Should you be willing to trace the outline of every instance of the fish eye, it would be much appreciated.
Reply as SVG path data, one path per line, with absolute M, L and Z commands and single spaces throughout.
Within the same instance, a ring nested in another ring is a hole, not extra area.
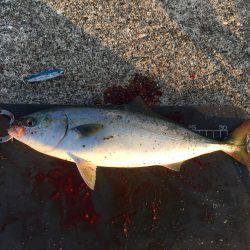
M 27 118 L 26 123 L 25 121 L 26 124 L 25 125 L 29 127 L 32 127 L 36 125 L 36 120 L 33 118 Z

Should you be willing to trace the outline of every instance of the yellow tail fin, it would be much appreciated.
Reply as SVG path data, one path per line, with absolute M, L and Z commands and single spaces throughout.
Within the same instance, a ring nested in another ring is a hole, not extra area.
M 248 121 L 243 122 L 240 126 L 233 131 L 230 137 L 227 142 L 229 144 L 236 146 L 234 151 L 230 151 L 225 150 L 225 152 L 246 166 L 250 171 L 250 120 L 246 120 Z

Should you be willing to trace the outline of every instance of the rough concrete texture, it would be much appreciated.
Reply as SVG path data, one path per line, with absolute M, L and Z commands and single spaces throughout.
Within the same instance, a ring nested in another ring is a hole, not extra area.
M 210 103 L 234 105 L 249 110 L 249 95 L 247 81 L 247 57 L 248 53 L 246 37 L 247 17 L 247 1 L 192 0 L 178 1 L 174 0 L 116 1 L 49 0 L 39 1 L 23 1 L 4 0 L 0 2 L 0 94 L 1 102 L 12 103 L 69 103 L 92 104 L 102 101 L 104 90 L 110 86 L 119 84 L 126 85 L 136 72 L 155 78 L 162 92 L 161 103 L 177 105 L 186 104 L 206 104 Z M 50 66 L 61 67 L 66 70 L 66 78 L 47 82 L 30 85 L 25 84 L 21 81 L 22 77 Z
M 215 108 L 208 108 L 188 113 L 180 107 L 180 112 L 175 113 L 173 108 L 168 108 L 168 115 L 184 125 L 194 124 L 213 129 L 224 123 L 231 130 L 249 117 L 249 92 L 247 79 L 248 53 L 246 36 L 247 22 L 247 0 L 188 0 L 98 1 L 60 0 L 28 1 L 0 0 L 0 103 L 101 104 L 116 103 L 134 95 L 121 88 L 129 85 L 135 74 L 143 75 L 148 88 L 138 91 L 151 100 L 147 78 L 155 80 L 162 95 L 155 94 L 162 105 L 193 105 L 213 104 Z M 91 193 L 83 183 L 74 165 L 38 154 L 16 141 L 0 145 L 0 249 L 8 250 L 19 249 L 174 249 L 248 249 L 250 236 L 249 223 L 249 173 L 244 166 L 238 164 L 221 152 L 186 162 L 180 173 L 175 173 L 163 168 L 135 169 L 130 171 L 121 169 L 112 170 L 103 168 L 98 169 L 97 189 Z M 33 84 L 23 83 L 22 77 L 48 67 L 60 67 L 66 70 L 65 78 Z M 29 112 L 37 106 L 4 106 L 18 115 Z M 105 98 L 106 90 L 118 85 L 111 97 Z M 240 109 L 216 108 L 226 104 L 241 108 Z

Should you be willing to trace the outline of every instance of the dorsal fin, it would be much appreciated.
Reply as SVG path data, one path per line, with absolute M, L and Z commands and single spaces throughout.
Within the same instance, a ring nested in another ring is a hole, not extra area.
M 126 104 L 122 105 L 124 106 L 126 110 L 128 110 L 145 114 L 145 115 L 159 117 L 159 115 L 151 110 L 147 104 L 144 101 L 141 96 L 138 96 L 130 102 Z

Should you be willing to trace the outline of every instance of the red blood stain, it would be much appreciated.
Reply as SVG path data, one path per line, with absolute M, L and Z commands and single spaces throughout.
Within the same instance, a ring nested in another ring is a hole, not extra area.
M 151 208 L 152 216 L 153 220 L 157 220 L 158 218 L 160 209 L 160 205 L 161 201 L 155 202 L 157 201 L 153 201 L 151 204 Z
M 46 173 L 40 172 L 32 176 L 33 189 L 33 193 L 42 200 L 49 201 L 53 202 L 58 210 L 60 215 L 60 224 L 62 228 L 68 228 L 80 224 L 84 223 L 91 226 L 96 224 L 99 219 L 99 215 L 95 211 L 90 190 L 85 183 L 84 183 L 76 169 L 72 168 L 72 164 L 65 162 L 58 161 L 56 164 L 58 167 L 47 172 Z M 30 172 L 28 175 L 31 176 Z
M 127 238 L 128 236 L 129 225 L 131 224 L 131 219 L 129 213 L 126 213 L 122 215 L 123 219 L 123 229 L 122 231 L 125 237 Z
M 38 173 L 35 177 L 35 179 L 37 183 L 41 183 L 45 181 L 46 177 L 46 175 L 42 173 Z
M 194 79 L 198 76 L 194 73 L 191 73 L 189 77 L 190 79 Z
M 51 193 L 50 199 L 55 200 L 59 200 L 61 197 L 61 193 L 56 191 L 56 193 L 55 191 L 52 195 Z
M 131 225 L 135 212 L 133 208 L 135 204 L 136 200 L 135 200 L 137 196 L 134 195 L 136 194 L 139 196 L 140 189 L 143 189 L 143 187 L 132 189 L 133 187 L 129 182 L 130 180 L 128 179 L 126 174 L 122 171 L 118 170 L 116 175 L 107 175 L 107 177 L 110 183 L 113 183 L 114 188 L 113 190 L 114 194 L 113 197 L 115 198 L 116 204 L 119 204 L 117 211 L 117 213 L 112 216 L 110 222 L 112 225 L 116 226 L 120 229 L 122 234 L 127 238 L 129 233 L 129 229 Z M 145 194 L 148 190 L 145 190 Z
M 163 93 L 159 90 L 156 82 L 148 77 L 137 74 L 136 74 L 127 87 L 124 87 L 120 85 L 115 85 L 105 90 L 104 95 L 104 104 L 120 105 L 121 104 L 127 103 L 132 100 L 138 96 L 141 96 L 148 105 L 153 105 L 159 102 L 159 99 L 162 94 Z

